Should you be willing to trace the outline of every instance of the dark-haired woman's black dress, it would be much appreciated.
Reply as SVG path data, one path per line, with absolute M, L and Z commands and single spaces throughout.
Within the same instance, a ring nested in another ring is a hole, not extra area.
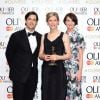
M 42 100 L 65 100 L 66 86 L 66 77 L 65 70 L 63 62 L 63 60 L 58 60 L 60 61 L 56 61 L 56 64 L 58 65 L 54 66 L 49 66 L 49 64 L 47 64 L 51 61 L 44 61 L 42 67 Z M 52 46 L 56 47 L 54 48 L 54 52 L 59 55 L 63 55 L 65 50 L 64 47 L 63 41 L 62 38 L 64 33 L 62 31 L 60 35 L 61 36 L 58 36 L 55 40 L 51 41 L 47 38 L 47 35 L 49 34 L 45 34 L 44 41 L 44 52 L 47 54 L 52 54 Z

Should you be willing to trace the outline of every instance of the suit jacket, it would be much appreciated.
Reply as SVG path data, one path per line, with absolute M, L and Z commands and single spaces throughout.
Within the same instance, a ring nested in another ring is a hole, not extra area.
M 36 52 L 32 53 L 29 43 L 27 35 L 25 29 L 18 31 L 12 34 L 9 40 L 6 51 L 6 57 L 10 68 L 10 72 L 9 76 L 12 81 L 26 82 L 27 79 L 30 73 L 32 66 L 32 61 L 33 63 L 33 67 L 35 71 L 34 74 L 36 77 L 36 81 L 38 77 L 37 73 L 38 75 L 38 68 L 37 70 L 38 62 L 38 55 L 40 46 L 41 36 L 38 32 L 35 31 L 36 33 L 37 46 L 35 51 Z

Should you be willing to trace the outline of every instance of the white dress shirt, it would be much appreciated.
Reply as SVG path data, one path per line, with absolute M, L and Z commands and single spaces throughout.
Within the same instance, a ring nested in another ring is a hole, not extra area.
M 26 31 L 28 38 L 30 46 L 32 53 L 34 53 L 37 46 L 36 36 L 31 35 L 29 36 L 28 37 L 28 33 L 33 33 L 35 31 L 30 32 L 30 31 L 26 29 Z M 32 68 L 34 66 L 32 62 Z
M 31 35 L 29 36 L 28 37 L 28 38 L 30 46 L 32 52 L 33 54 L 37 46 L 36 36 Z M 28 32 L 31 33 L 35 32 L 34 31 L 30 32 L 30 31 L 26 29 L 26 32 L 28 36 Z

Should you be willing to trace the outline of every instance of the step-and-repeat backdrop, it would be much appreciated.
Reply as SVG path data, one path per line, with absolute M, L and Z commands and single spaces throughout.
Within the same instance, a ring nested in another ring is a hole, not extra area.
M 6 48 L 9 38 L 12 33 L 21 29 L 25 27 L 24 15 L 29 11 L 33 10 L 37 12 L 39 16 L 39 20 L 36 30 L 43 34 L 49 30 L 49 29 L 46 23 L 45 17 L 47 12 L 52 11 L 57 11 L 60 17 L 60 23 L 59 28 L 60 30 L 65 32 L 66 30 L 65 26 L 63 23 L 63 19 L 66 14 L 67 13 L 72 12 L 76 14 L 78 18 L 79 22 L 78 26 L 75 28 L 84 36 L 86 44 L 86 48 L 84 54 L 83 76 L 82 79 L 82 86 L 83 100 L 100 100 L 100 0 L 0 0 L 0 100 L 13 100 L 12 95 L 12 84 L 8 77 L 9 73 L 9 67 L 7 64 L 7 62 L 5 56 L 5 52 Z M 38 86 L 34 100 L 41 100 L 41 67 L 42 61 L 39 60 L 39 64 L 38 68 L 39 72 L 39 77 Z

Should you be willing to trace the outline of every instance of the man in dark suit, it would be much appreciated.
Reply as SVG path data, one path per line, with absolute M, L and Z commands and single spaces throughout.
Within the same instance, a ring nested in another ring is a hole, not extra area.
M 38 67 L 37 69 L 38 63 L 38 55 L 40 46 L 41 36 L 38 32 L 35 31 L 35 28 L 37 24 L 38 20 L 38 16 L 36 12 L 32 11 L 29 11 L 25 16 L 25 23 L 26 27 L 22 30 L 16 32 L 12 34 L 9 40 L 6 51 L 6 57 L 10 68 L 10 72 L 9 76 L 12 81 L 13 85 L 13 96 L 14 100 L 33 100 L 34 95 L 37 87 L 38 77 Z

